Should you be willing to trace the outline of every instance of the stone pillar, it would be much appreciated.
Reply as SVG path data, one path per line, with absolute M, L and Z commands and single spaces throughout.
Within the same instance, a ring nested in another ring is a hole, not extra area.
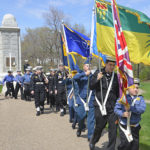
M 11 66 L 12 71 L 16 72 L 17 70 L 21 70 L 21 48 L 20 33 L 20 29 L 17 24 L 16 20 L 14 16 L 10 14 L 6 14 L 3 18 L 2 22 L 2 26 L 0 28 L 0 75 L 5 74 L 6 74 L 9 69 L 10 71 L 10 64 Z M 11 59 L 10 61 L 10 57 L 11 55 Z M 11 61 L 11 65 L 10 63 Z

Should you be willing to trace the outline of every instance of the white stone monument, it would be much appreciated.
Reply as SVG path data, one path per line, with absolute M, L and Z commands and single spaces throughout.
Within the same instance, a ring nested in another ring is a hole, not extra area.
M 20 33 L 20 29 L 17 24 L 15 17 L 11 14 L 5 14 L 3 18 L 1 27 L 0 28 L 0 79 L 2 79 L 5 74 L 6 74 L 8 70 L 10 70 L 14 72 L 18 71 L 16 70 L 21 70 L 21 50 Z

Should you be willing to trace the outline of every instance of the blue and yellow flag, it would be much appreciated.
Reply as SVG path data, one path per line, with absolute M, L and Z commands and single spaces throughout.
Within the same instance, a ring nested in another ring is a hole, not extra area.
M 72 55 L 74 54 L 67 54 L 66 47 L 65 46 L 65 42 L 62 35 L 60 35 L 61 46 L 62 52 L 62 57 L 63 63 L 66 69 L 67 67 L 71 72 L 72 74 L 76 74 L 74 73 L 79 72 L 80 69 L 79 68 L 77 64 L 74 56 Z
M 75 54 L 81 56 L 82 58 L 86 58 L 90 56 L 90 39 L 86 36 L 81 33 L 80 33 L 77 31 L 68 27 L 65 24 L 64 26 L 64 30 L 66 37 L 68 48 L 69 53 Z
M 60 33 L 60 40 L 61 44 L 62 56 L 63 65 L 67 68 L 68 66 L 67 54 L 65 45 L 64 40 L 62 35 Z

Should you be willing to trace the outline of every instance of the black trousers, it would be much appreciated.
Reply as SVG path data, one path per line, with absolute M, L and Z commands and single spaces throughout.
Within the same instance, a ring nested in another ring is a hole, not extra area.
M 30 88 L 30 84 L 24 84 L 24 96 L 25 100 L 31 100 L 31 93 Z
M 53 107 L 55 104 L 55 95 L 50 93 L 49 96 L 50 107 Z
M 19 89 L 20 89 L 21 95 L 21 99 L 24 99 L 23 91 L 23 87 L 18 83 L 16 83 L 15 92 L 15 98 L 19 97 L 18 96 Z
M 44 108 L 45 94 L 45 89 L 44 88 L 42 89 L 38 88 L 40 89 L 35 89 L 34 98 L 35 96 L 35 106 L 36 108 L 42 106 Z
M 131 132 L 133 137 L 133 141 L 129 143 L 127 140 L 127 139 L 123 131 L 119 128 L 120 138 L 121 142 L 119 146 L 118 145 L 118 150 L 139 150 L 139 133 L 141 126 L 140 125 L 136 127 L 131 127 Z
M 47 104 L 51 103 L 50 102 L 50 99 L 49 92 L 46 91 L 46 96 Z
M 116 139 L 117 135 L 117 127 L 116 123 L 117 117 L 113 111 L 112 113 L 105 116 L 102 116 L 100 111 L 99 107 L 95 107 L 95 119 L 96 123 L 93 136 L 92 137 L 91 142 L 92 144 L 96 144 L 99 140 L 101 136 L 102 132 L 108 122 L 108 134 L 109 142 L 107 148 L 107 150 L 115 150 Z
M 14 86 L 12 82 L 6 82 L 7 91 L 5 92 L 5 96 L 9 96 L 7 95 L 14 97 L 15 97 Z
M 57 96 L 56 101 L 56 108 L 57 106 L 60 107 L 61 109 L 65 108 L 63 107 L 67 105 L 66 94 L 65 90 L 63 91 L 59 91 L 59 89 L 57 94 L 56 98 Z

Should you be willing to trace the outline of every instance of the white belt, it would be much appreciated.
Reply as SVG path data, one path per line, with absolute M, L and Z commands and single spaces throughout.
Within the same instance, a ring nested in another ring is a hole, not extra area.
M 58 81 L 58 83 L 63 83 L 63 81 Z
M 45 83 L 41 82 L 36 82 L 37 85 L 43 85 Z

